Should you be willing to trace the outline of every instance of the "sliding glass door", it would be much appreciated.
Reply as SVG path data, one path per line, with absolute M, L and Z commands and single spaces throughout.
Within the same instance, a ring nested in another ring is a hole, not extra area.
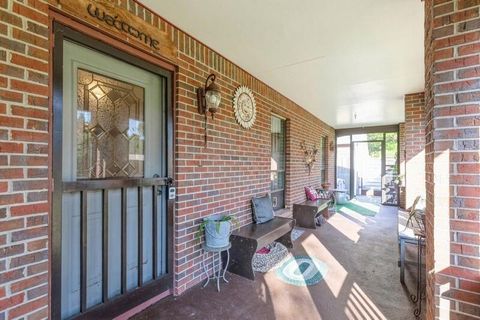
M 382 126 L 377 133 L 374 128 L 338 130 L 336 142 L 336 188 L 349 191 L 351 198 L 357 197 L 388 205 L 398 205 L 398 169 L 399 165 L 398 160 L 398 127 L 393 126 L 386 129 Z

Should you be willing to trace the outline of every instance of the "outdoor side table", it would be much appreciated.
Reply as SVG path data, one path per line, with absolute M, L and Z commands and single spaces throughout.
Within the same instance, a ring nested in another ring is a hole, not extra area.
M 203 287 L 207 286 L 210 280 L 216 280 L 217 286 L 217 291 L 220 292 L 220 281 L 221 277 L 227 284 L 228 282 L 225 277 L 226 270 L 227 270 L 230 258 L 230 254 L 229 250 L 231 247 L 231 243 L 228 244 L 228 246 L 217 248 L 207 247 L 204 242 L 202 246 L 203 250 L 203 255 L 202 262 L 203 266 L 207 279 Z M 218 254 L 217 262 L 214 261 L 213 270 L 213 276 L 211 277 L 209 276 L 207 267 L 205 262 L 206 258 L 210 252 L 213 253 L 213 257 L 215 260 L 215 255 Z M 222 252 L 226 251 L 227 258 L 225 267 L 223 269 L 222 256 Z M 216 270 L 218 267 L 218 271 Z
M 425 289 L 422 284 L 422 262 L 423 246 L 425 246 L 425 233 L 419 230 L 415 230 L 415 235 L 417 238 L 417 246 L 418 244 L 417 253 L 417 275 L 416 294 L 412 294 L 410 298 L 411 298 L 412 302 L 416 303 L 416 309 L 414 310 L 414 314 L 417 320 L 420 317 L 422 308 L 422 298 Z

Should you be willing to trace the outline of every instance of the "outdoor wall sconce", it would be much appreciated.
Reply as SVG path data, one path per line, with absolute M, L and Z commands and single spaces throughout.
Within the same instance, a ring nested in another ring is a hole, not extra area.
M 314 143 L 313 148 L 309 150 L 306 146 L 306 144 L 304 140 L 302 143 L 301 141 L 300 147 L 304 154 L 304 158 L 305 164 L 307 167 L 309 171 L 309 176 L 311 173 L 311 171 L 314 166 L 314 164 L 316 161 L 316 156 L 318 152 L 317 146 Z
M 206 79 L 204 88 L 201 87 L 197 88 L 198 112 L 205 115 L 205 148 L 207 145 L 208 128 L 207 125 L 208 113 L 210 113 L 212 118 L 213 119 L 216 112 L 218 112 L 221 99 L 221 94 L 219 86 L 215 82 L 216 77 L 214 74 L 210 74 Z

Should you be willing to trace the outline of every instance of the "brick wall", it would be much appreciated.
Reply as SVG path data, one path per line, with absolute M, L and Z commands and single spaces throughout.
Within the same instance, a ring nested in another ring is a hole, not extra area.
M 180 45 L 179 56 L 177 122 L 177 168 L 178 194 L 176 225 L 176 293 L 178 294 L 202 280 L 204 275 L 200 265 L 201 259 L 201 245 L 195 238 L 195 234 L 202 217 L 217 213 L 226 213 L 235 214 L 242 224 L 251 223 L 251 214 L 250 201 L 253 196 L 262 195 L 270 190 L 270 124 L 272 112 L 287 119 L 286 166 L 286 206 L 305 200 L 304 185 L 320 186 L 320 167 L 317 163 L 310 176 L 304 162 L 300 144 L 304 139 L 310 149 L 315 143 L 319 146 L 321 136 L 327 135 L 332 142 L 334 138 L 334 130 L 297 105 L 201 44 L 199 49 L 205 53 L 199 56 L 196 51 L 184 50 Z M 222 90 L 222 99 L 221 110 L 210 123 L 208 149 L 203 148 L 203 117 L 197 113 L 195 88 L 202 86 L 210 71 L 218 75 L 217 81 Z M 257 104 L 257 115 L 255 125 L 249 130 L 242 129 L 235 121 L 232 105 L 232 96 L 236 88 L 242 84 L 246 84 L 253 90 Z M 329 152 L 329 178 L 332 185 L 334 180 L 334 152 Z M 179 31 L 177 37 L 187 43 L 195 43 L 189 47 L 197 48 L 197 43 L 187 35 Z
M 202 217 L 215 213 L 234 213 L 243 224 L 251 221 L 250 198 L 269 191 L 270 175 L 270 117 L 273 112 L 287 119 L 286 205 L 305 199 L 303 188 L 306 184 L 317 186 L 321 183 L 319 164 L 309 174 L 303 162 L 300 142 L 305 140 L 308 146 L 319 145 L 321 136 L 328 136 L 329 142 L 334 140 L 334 130 L 308 112 L 217 53 L 134 2 L 118 0 L 118 4 L 170 36 L 178 50 L 178 70 L 176 82 L 176 159 L 178 195 L 175 218 L 175 293 L 179 294 L 204 279 L 200 264 L 200 243 L 193 238 Z M 0 319 L 7 319 L 28 315 L 33 318 L 42 318 L 47 315 L 48 295 L 48 214 L 50 206 L 48 202 L 48 171 L 51 161 L 48 156 L 49 130 L 48 90 L 49 52 L 47 4 L 40 0 L 0 0 L 0 244 Z M 209 124 L 209 144 L 205 150 L 203 143 L 203 117 L 197 113 L 195 89 L 203 84 L 208 74 L 214 72 L 222 91 L 221 110 Z M 242 129 L 236 122 L 233 114 L 232 97 L 235 89 L 242 84 L 249 86 L 254 92 L 257 103 L 257 120 L 251 130 Z M 328 157 L 328 179 L 334 184 L 334 152 L 330 151 Z
M 425 154 L 424 150 L 425 146 L 425 119 L 424 106 L 425 108 L 424 92 L 419 93 L 407 94 L 404 99 L 405 105 L 405 189 L 406 195 L 405 204 L 406 208 L 410 207 L 417 196 L 421 196 L 425 199 Z
M 405 168 L 406 170 L 405 157 L 406 152 L 405 149 L 405 123 L 400 123 L 399 126 L 399 170 L 401 178 L 399 188 L 399 204 L 400 208 L 406 208 L 406 202 L 405 181 L 405 174 L 406 176 Z
M 479 14 L 480 4 L 479 0 L 426 0 L 425 5 L 426 126 L 426 177 L 427 209 L 426 213 L 427 233 L 427 319 L 471 319 L 480 317 L 480 262 L 479 257 L 480 233 L 480 159 L 479 155 L 480 143 L 479 127 L 480 123 L 480 58 L 479 54 L 480 24 Z
M 48 106 L 48 51 L 47 6 L 39 1 L 11 1 L 1 0 L 0 5 L 0 239 L 0 319 L 11 319 L 27 315 L 31 318 L 41 318 L 47 316 L 48 284 L 48 191 L 48 124 L 49 113 Z

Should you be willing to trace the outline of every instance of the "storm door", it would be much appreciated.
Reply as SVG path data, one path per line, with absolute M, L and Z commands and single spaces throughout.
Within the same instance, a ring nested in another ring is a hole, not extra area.
M 55 193 L 57 197 L 57 205 L 54 209 L 54 217 L 61 219 L 60 243 L 60 296 L 56 313 L 63 318 L 87 314 L 98 307 L 131 295 L 171 274 L 168 257 L 168 233 L 167 186 L 172 180 L 167 178 L 166 137 L 166 126 L 167 78 L 76 43 L 64 40 L 63 45 L 62 110 L 55 109 L 54 117 L 61 116 L 63 130 L 54 132 L 54 142 L 61 142 L 61 147 L 54 144 L 54 152 L 61 152 L 61 166 L 53 168 L 55 178 Z

